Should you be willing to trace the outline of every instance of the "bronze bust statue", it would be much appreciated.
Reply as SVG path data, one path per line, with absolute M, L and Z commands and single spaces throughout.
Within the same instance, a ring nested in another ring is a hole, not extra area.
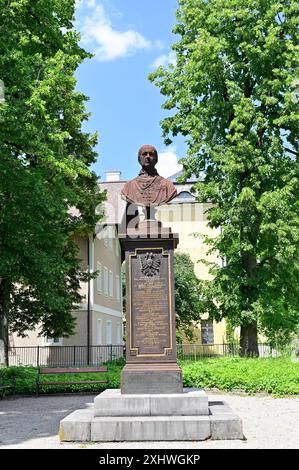
M 156 148 L 151 145 L 143 145 L 138 152 L 138 160 L 142 168 L 138 176 L 125 184 L 121 193 L 123 198 L 128 202 L 136 204 L 147 208 L 151 206 L 158 206 L 167 203 L 177 195 L 177 191 L 172 182 L 167 180 L 159 175 L 155 167 L 158 160 L 158 154 Z

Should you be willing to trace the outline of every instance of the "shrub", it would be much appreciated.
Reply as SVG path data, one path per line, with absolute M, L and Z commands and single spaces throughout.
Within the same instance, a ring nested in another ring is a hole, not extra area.
M 242 358 L 238 357 L 222 358 L 208 358 L 197 361 L 180 361 L 183 374 L 183 387 L 213 388 L 230 391 L 235 390 L 242 390 L 248 393 L 265 392 L 278 396 L 299 394 L 299 364 L 286 357 L 272 358 Z M 16 377 L 16 394 L 34 394 L 37 371 L 35 367 L 21 367 L 0 368 L 0 380 L 14 376 Z M 43 386 L 40 393 L 87 392 L 99 393 L 107 387 L 99 388 L 99 384 L 60 385 L 48 387 Z M 120 388 L 120 374 L 125 362 L 122 360 L 108 364 L 109 370 L 109 388 Z M 80 380 L 91 378 L 91 374 L 80 374 Z M 61 380 L 65 380 L 65 376 L 61 376 Z M 69 380 L 74 376 L 69 375 Z
M 277 395 L 299 394 L 299 364 L 293 362 L 288 358 L 284 357 L 278 358 L 244 358 L 235 357 L 231 358 L 204 359 L 196 362 L 181 362 L 183 373 L 183 386 L 207 388 L 215 387 L 221 390 L 242 390 L 249 393 L 254 393 L 263 391 Z

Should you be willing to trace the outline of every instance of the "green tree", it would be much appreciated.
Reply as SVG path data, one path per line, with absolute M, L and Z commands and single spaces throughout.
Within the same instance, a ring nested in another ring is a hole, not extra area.
M 76 82 L 74 73 L 80 63 L 89 56 L 78 44 L 79 35 L 73 28 L 74 0 L 18 0 L 12 1 L 0 0 L 0 77 L 5 86 L 4 97 L 0 103 L 0 315 L 1 335 L 8 346 L 8 328 L 21 334 L 26 330 L 42 325 L 41 333 L 50 336 L 70 335 L 75 325 L 70 311 L 80 301 L 79 282 L 87 276 L 81 271 L 74 235 L 93 231 L 97 218 L 94 208 L 103 200 L 103 195 L 99 194 L 96 175 L 88 168 L 96 159 L 96 153 L 93 149 L 98 136 L 82 132 L 82 124 L 88 117 L 85 107 L 86 96 L 75 90 Z M 78 211 L 69 211 L 74 206 Z
M 298 256 L 299 225 L 298 180 L 298 92 L 299 85 L 298 66 L 298 28 L 299 6 L 296 0 L 180 0 L 174 32 L 181 37 L 172 47 L 176 54 L 176 64 L 158 68 L 150 77 L 167 99 L 162 107 L 173 112 L 161 122 L 166 144 L 170 143 L 172 137 L 180 134 L 186 137 L 189 155 L 182 161 L 187 177 L 193 173 L 203 179 L 194 186 L 200 200 L 213 202 L 213 206 L 208 212 L 209 226 L 221 228 L 221 234 L 213 239 L 207 239 L 212 251 L 218 252 L 224 260 L 223 266 L 215 265 L 210 268 L 215 280 L 204 284 L 205 308 L 214 319 L 230 318 L 233 323 L 241 326 L 240 342 L 242 355 L 258 354 L 257 333 L 259 329 L 272 338 L 278 332 L 287 336 L 298 324 L 299 267 Z
M 201 294 L 199 281 L 194 271 L 194 264 L 187 253 L 176 252 L 174 256 L 174 277 L 176 323 L 177 339 L 181 342 L 184 335 L 190 340 L 192 340 L 194 336 L 194 326 L 200 319 L 203 309 L 201 299 Z

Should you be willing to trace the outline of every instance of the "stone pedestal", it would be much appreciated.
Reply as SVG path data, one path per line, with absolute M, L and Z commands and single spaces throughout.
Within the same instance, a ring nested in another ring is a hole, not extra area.
M 144 393 L 183 393 L 181 368 L 176 364 L 176 347 L 174 297 L 173 253 L 178 241 L 178 236 L 172 233 L 171 229 L 162 227 L 160 222 L 153 220 L 145 220 L 134 230 L 128 229 L 126 233 L 120 235 L 121 244 L 126 262 L 126 302 L 127 306 L 126 319 L 126 364 L 121 375 L 121 393 L 125 394 Z

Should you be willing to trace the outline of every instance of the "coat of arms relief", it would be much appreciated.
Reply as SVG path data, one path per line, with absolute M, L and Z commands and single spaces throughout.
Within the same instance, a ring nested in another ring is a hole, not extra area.
M 159 273 L 161 262 L 161 255 L 159 254 L 155 254 L 151 252 L 148 252 L 144 255 L 140 255 L 139 257 L 141 266 L 141 270 L 142 274 L 148 277 L 152 277 L 157 275 Z

